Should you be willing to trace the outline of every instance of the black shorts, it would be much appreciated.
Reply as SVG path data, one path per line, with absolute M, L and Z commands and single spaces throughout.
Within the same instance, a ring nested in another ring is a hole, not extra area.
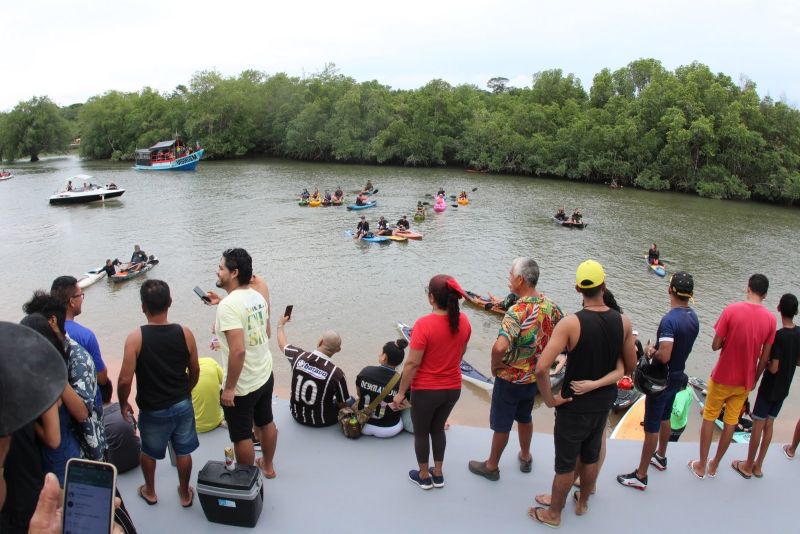
M 233 407 L 223 406 L 223 410 L 228 426 L 228 430 L 231 441 L 235 443 L 251 438 L 253 425 L 260 427 L 273 422 L 272 403 L 272 396 L 274 384 L 274 373 L 266 383 L 257 390 L 243 396 L 235 396 Z
M 554 430 L 555 462 L 555 474 L 564 474 L 574 471 L 579 456 L 583 464 L 592 464 L 598 461 L 608 415 L 608 411 L 593 413 L 574 413 L 562 409 L 556 411 Z

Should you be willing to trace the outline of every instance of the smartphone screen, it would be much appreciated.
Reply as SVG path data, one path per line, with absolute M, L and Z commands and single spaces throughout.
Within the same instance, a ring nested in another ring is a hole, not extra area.
M 67 462 L 64 489 L 63 524 L 63 534 L 108 534 L 112 526 L 116 477 L 116 469 L 112 464 L 78 459 L 74 458 Z
M 293 310 L 293 305 L 287 305 L 285 309 L 284 316 L 290 318 Z
M 207 303 L 211 302 L 206 292 L 202 290 L 199 286 L 195 286 L 194 291 L 203 301 L 203 302 Z

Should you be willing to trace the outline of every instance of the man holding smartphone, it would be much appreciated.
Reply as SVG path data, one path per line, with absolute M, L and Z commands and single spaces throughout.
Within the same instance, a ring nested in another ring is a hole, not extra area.
M 211 290 L 208 295 L 212 304 L 218 304 L 215 325 L 215 331 L 219 339 L 225 373 L 221 400 L 230 438 L 233 443 L 237 463 L 248 465 L 258 465 L 266 478 L 274 478 L 276 474 L 272 463 L 277 441 L 277 431 L 272 414 L 272 395 L 274 384 L 272 356 L 268 348 L 269 331 L 269 309 L 267 299 L 253 285 L 252 257 L 243 248 L 233 248 L 224 251 L 218 267 L 216 285 L 229 293 L 224 299 Z M 251 436 L 254 423 L 259 428 L 262 445 L 262 457 L 256 461 L 254 445 Z

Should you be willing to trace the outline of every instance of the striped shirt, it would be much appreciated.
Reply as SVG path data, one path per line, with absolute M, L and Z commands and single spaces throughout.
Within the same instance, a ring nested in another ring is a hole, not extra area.
M 325 355 L 317 351 L 307 352 L 300 348 L 288 344 L 284 349 L 284 353 L 292 366 L 292 375 L 290 405 L 291 414 L 296 421 L 306 426 L 321 427 L 335 425 L 338 421 L 338 415 L 339 405 L 349 398 L 348 390 L 343 371 L 339 368 Z

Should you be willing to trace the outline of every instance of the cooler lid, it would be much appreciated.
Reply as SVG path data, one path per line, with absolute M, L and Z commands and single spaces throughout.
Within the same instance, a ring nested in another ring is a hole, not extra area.
M 208 461 L 198 474 L 197 483 L 215 487 L 235 490 L 246 491 L 253 487 L 259 479 L 260 473 L 258 468 L 254 466 L 244 465 L 236 465 L 235 469 L 231 471 L 227 470 L 224 462 L 220 461 Z

